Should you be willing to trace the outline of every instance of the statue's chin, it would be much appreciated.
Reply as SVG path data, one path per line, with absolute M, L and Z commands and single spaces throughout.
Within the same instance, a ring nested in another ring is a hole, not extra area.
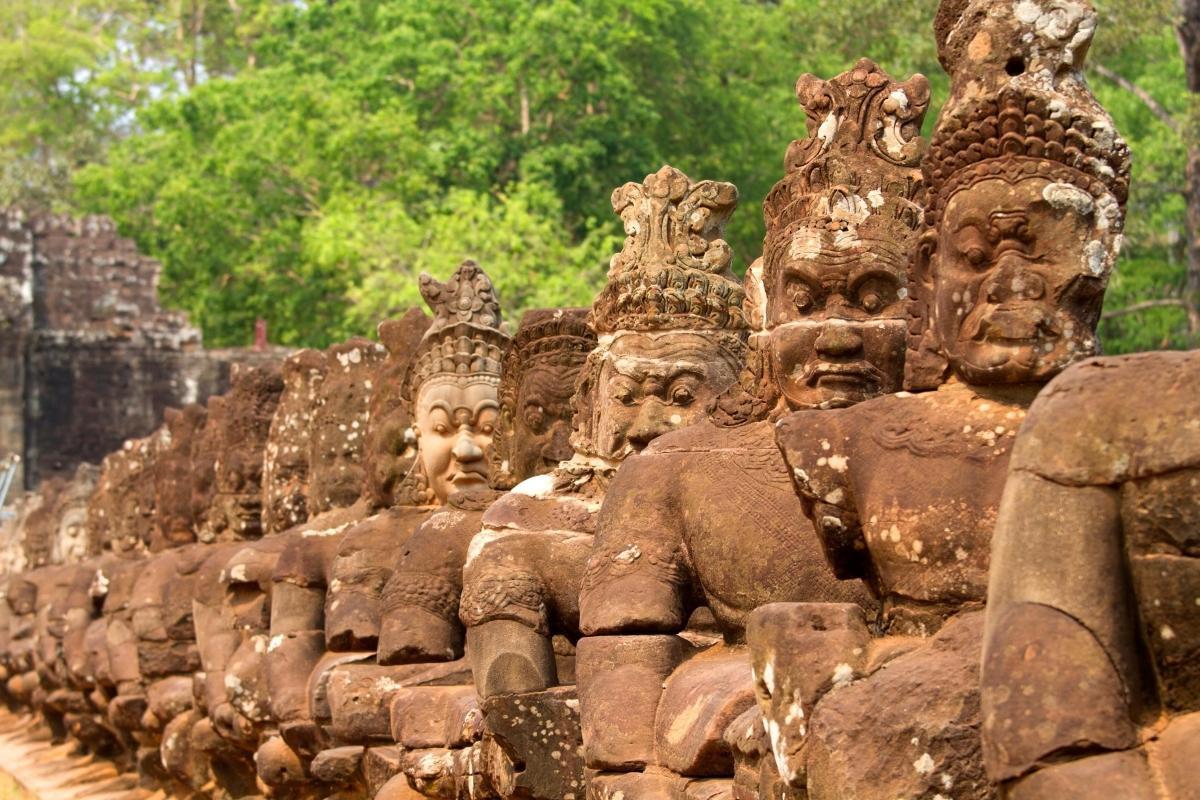
M 967 349 L 954 362 L 954 370 L 965 382 L 978 385 L 991 384 L 1010 384 L 1042 382 L 1054 376 L 1074 360 L 1094 354 L 1091 347 L 1077 355 L 1061 339 L 1051 340 L 1053 347 L 1047 352 L 1043 341 L 1014 345 L 990 344 L 986 346 Z

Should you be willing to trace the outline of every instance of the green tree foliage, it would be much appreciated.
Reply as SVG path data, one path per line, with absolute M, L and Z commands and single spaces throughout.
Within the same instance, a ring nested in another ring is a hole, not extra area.
M 1089 58 L 1089 77 L 1099 99 L 1110 111 L 1131 148 L 1134 159 L 1125 244 L 1106 297 L 1106 316 L 1101 325 L 1101 338 L 1107 352 L 1200 346 L 1200 331 L 1190 329 L 1187 310 L 1178 302 L 1187 282 L 1186 188 L 1184 170 L 1189 146 L 1195 146 L 1198 130 L 1195 114 L 1200 105 L 1196 95 L 1189 93 L 1174 27 L 1178 24 L 1176 0 L 1107 0 L 1100 4 L 1102 31 Z
M 317 345 L 369 329 L 390 310 L 417 302 L 415 277 L 422 269 L 444 277 L 463 257 L 477 258 L 497 282 L 510 319 L 536 305 L 586 304 L 599 286 L 621 231 L 607 201 L 613 188 L 670 163 L 694 177 L 733 181 L 742 195 L 728 233 L 740 268 L 762 250 L 761 199 L 780 176 L 787 143 L 805 132 L 792 87 L 801 72 L 832 76 L 868 55 L 899 79 L 922 71 L 935 87 L 927 132 L 947 91 L 929 28 L 938 0 L 825 2 L 821 0 L 340 0 L 304 3 L 281 0 L 177 0 L 166 4 L 125 0 L 10 0 L 14 12 L 0 11 L 0 73 L 9 79 L 0 134 L 4 155 L 53 153 L 60 159 L 53 181 L 15 175 L 0 202 L 16 198 L 111 214 L 144 249 L 164 261 L 163 297 L 194 315 L 212 345 L 246 343 L 256 317 L 267 318 L 274 341 Z M 1109 352 L 1196 343 L 1177 304 L 1186 273 L 1183 174 L 1194 95 L 1188 94 L 1174 33 L 1177 0 L 1096 0 L 1103 16 L 1089 77 L 1135 150 L 1135 176 L 1127 249 L 1113 283 L 1102 333 Z M 10 48 L 62 42 L 35 70 L 10 55 Z M 7 116 L 42 133 L 18 132 Z
M 76 210 L 71 185 L 74 169 L 103 159 L 109 143 L 130 130 L 134 111 L 157 99 L 185 91 L 208 77 L 232 75 L 255 60 L 254 47 L 274 7 L 284 0 L 172 0 L 163 3 L 140 0 L 6 0 L 0 4 L 0 205 L 17 204 L 37 209 Z

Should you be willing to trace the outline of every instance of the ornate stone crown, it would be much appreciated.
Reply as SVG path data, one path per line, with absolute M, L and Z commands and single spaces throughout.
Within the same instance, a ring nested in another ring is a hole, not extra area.
M 798 246 L 819 257 L 844 260 L 849 250 L 862 250 L 903 270 L 907 268 L 912 242 L 922 222 L 923 183 L 919 167 L 925 144 L 918 134 L 931 97 L 927 78 L 918 74 L 900 84 L 868 59 L 861 59 L 854 68 L 828 81 L 806 73 L 797 80 L 796 95 L 807 116 L 807 138 L 791 142 L 785 158 L 786 175 L 772 189 L 763 203 L 767 233 L 764 245 L 764 278 L 769 286 L 771 274 Z
M 1130 175 L 1130 152 L 1106 111 L 1098 104 L 1082 76 L 1082 64 L 1096 28 L 1096 12 L 1086 0 L 1046 9 L 1036 3 L 996 3 L 985 0 L 943 0 L 935 23 L 940 61 L 952 78 L 951 96 L 940 115 L 924 169 L 931 196 L 926 213 L 930 227 L 935 227 L 948 199 L 959 190 L 983 179 L 998 177 L 1014 179 L 1037 175 L 1076 186 L 1098 199 L 1110 193 L 1122 209 L 1127 199 Z
M 434 314 L 434 319 L 420 341 L 404 383 L 404 396 L 410 403 L 415 402 L 417 389 L 424 383 L 439 376 L 458 376 L 498 383 L 504 354 L 510 344 L 510 337 L 501 329 L 501 312 L 492 282 L 475 261 L 465 260 L 445 283 L 440 283 L 427 274 L 420 275 L 420 292 Z
M 714 181 L 692 182 L 683 172 L 666 165 L 640 183 L 630 182 L 612 192 L 612 208 L 623 220 L 626 237 L 622 250 L 611 259 L 607 284 L 593 303 L 592 324 L 598 334 L 625 330 L 694 329 L 745 330 L 742 307 L 745 293 L 730 269 L 732 254 L 722 235 L 737 203 L 737 189 L 732 184 Z

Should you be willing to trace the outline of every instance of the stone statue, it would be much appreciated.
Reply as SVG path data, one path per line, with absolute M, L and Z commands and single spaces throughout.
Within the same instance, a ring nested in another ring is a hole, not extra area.
M 549 471 L 574 454 L 568 443 L 573 411 L 571 400 L 578 377 L 597 339 L 587 324 L 587 309 L 536 309 L 526 313 L 501 364 L 501 378 L 498 390 L 499 410 L 493 436 L 489 482 L 495 490 L 507 489 L 525 480 Z M 456 665 L 413 664 L 409 667 L 423 669 L 404 680 L 404 687 L 390 694 L 390 731 L 399 746 L 405 749 L 404 767 L 418 789 L 434 797 L 456 792 L 471 783 L 477 795 L 487 794 L 486 783 L 478 773 L 477 747 L 482 731 L 482 715 L 469 669 L 461 663 L 459 684 L 449 686 L 448 673 Z M 402 660 L 409 660 L 404 643 L 411 628 L 405 624 L 405 605 L 386 608 L 379 660 L 385 664 L 399 651 Z M 407 597 L 401 582 L 410 580 L 412 560 L 405 561 L 384 590 L 385 597 Z M 432 516 L 413 537 L 440 531 L 442 518 L 463 516 L 458 511 L 445 510 Z M 481 524 L 477 513 L 456 523 L 453 529 L 473 535 Z M 393 797 L 391 788 L 381 798 Z M 451 563 L 460 572 L 463 565 Z M 460 626 L 456 618 L 447 622 Z M 419 619 L 426 610 L 418 608 Z
M 573 413 L 570 401 L 579 374 L 596 340 L 581 309 L 545 309 L 528 312 L 502 362 L 492 446 L 489 455 L 489 484 L 496 489 L 508 489 L 524 480 L 544 474 L 571 457 L 568 438 Z M 432 518 L 409 543 L 409 554 L 402 558 L 384 593 L 386 608 L 380 650 L 380 663 L 418 663 L 462 656 L 463 628 L 458 618 L 459 596 L 468 542 L 481 525 L 479 517 L 455 513 Z M 444 608 L 435 609 L 428 598 L 420 597 L 425 585 L 445 579 L 450 585 Z M 465 535 L 442 553 L 432 542 L 445 536 L 443 527 L 453 518 L 455 531 Z M 496 498 L 494 494 L 481 496 L 485 504 Z M 422 629 L 413 627 L 418 619 Z
M 389 637 L 410 638 L 394 625 L 423 626 L 424 630 L 412 635 L 432 637 L 424 644 L 433 655 L 418 654 L 412 661 L 451 660 L 461 654 L 461 633 L 442 630 L 446 607 L 457 603 L 466 535 L 458 530 L 468 517 L 460 512 L 442 518 L 438 530 L 417 537 L 415 532 L 438 507 L 453 501 L 465 513 L 478 508 L 471 495 L 487 491 L 490 466 L 490 448 L 498 413 L 497 391 L 501 361 L 511 338 L 501 328 L 500 308 L 490 281 L 476 263 L 467 261 L 443 284 L 424 274 L 421 279 L 421 292 L 435 316 L 411 359 L 400 395 L 411 410 L 411 433 L 417 444 L 416 460 L 395 491 L 393 514 L 385 523 L 347 532 L 332 569 L 334 582 L 327 598 L 325 628 L 331 650 L 380 650 L 382 663 L 396 663 Z M 408 604 L 420 609 L 409 613 L 385 614 L 384 609 Z M 392 573 L 407 561 L 409 578 L 395 581 Z M 390 616 L 392 623 L 380 630 L 385 616 Z
M 272 646 L 267 663 L 272 685 L 283 688 L 271 701 L 279 716 L 281 738 L 264 743 L 259 755 L 259 774 L 269 783 L 287 782 L 306 769 L 321 782 L 349 791 L 363 791 L 367 745 L 387 739 L 389 727 L 386 694 L 421 671 L 380 665 L 375 658 L 383 610 L 381 594 L 397 563 L 410 550 L 453 567 L 458 537 L 452 528 L 467 519 L 457 510 L 422 544 L 413 542 L 414 533 L 444 504 L 470 508 L 457 499 L 486 488 L 490 442 L 495 422 L 499 362 L 508 343 L 490 281 L 474 262 L 465 262 L 444 285 L 424 276 L 423 293 L 435 314 L 432 324 L 418 311 L 380 326 L 380 335 L 391 354 L 366 385 L 379 381 L 379 391 L 372 394 L 370 423 L 358 432 L 369 444 L 358 484 L 366 514 L 339 523 L 310 521 L 275 569 L 279 601 L 272 609 Z M 419 588 L 437 586 L 443 575 L 431 575 Z
M 1195 766 L 1200 744 L 1200 527 L 1200 353 L 1163 352 L 1090 360 L 1069 369 L 1038 394 L 1015 445 L 993 540 L 982 668 L 983 751 L 988 773 L 1015 800 L 1068 797 L 1189 798 L 1196 794 Z
M 1097 19 L 1088 2 L 1054 4 L 946 0 L 935 21 L 940 57 L 951 78 L 951 98 L 941 113 L 923 169 L 929 189 L 926 228 L 913 261 L 907 387 L 923 393 L 890 396 L 826 414 L 798 413 L 782 421 L 777 433 L 799 494 L 838 577 L 865 579 L 882 604 L 872 641 L 865 619 L 849 608 L 796 606 L 762 609 L 751 637 L 764 717 L 780 727 L 782 744 L 772 746 L 794 787 L 807 787 L 809 797 L 894 798 L 954 785 L 957 797 L 992 797 L 979 749 L 978 666 L 991 537 L 1016 432 L 1037 390 L 1068 364 L 1094 353 L 1102 294 L 1119 248 L 1129 171 L 1129 151 L 1089 92 L 1079 69 Z
M 908 258 L 922 219 L 919 128 L 929 101 L 929 85 L 921 75 L 899 84 L 867 59 L 831 81 L 801 75 L 795 90 L 807 117 L 808 137 L 788 146 L 785 174 L 763 203 L 767 229 L 763 258 L 749 270 L 753 353 L 741 382 L 723 396 L 714 417 L 661 438 L 622 467 L 605 498 L 580 600 L 583 633 L 579 658 L 585 748 L 593 790 L 655 793 L 699 779 L 731 778 L 734 754 L 724 739 L 725 729 L 754 703 L 745 638 L 746 615 L 762 604 L 783 601 L 839 601 L 873 609 L 872 600 L 860 582 L 838 582 L 822 558 L 819 540 L 807 524 L 774 438 L 773 421 L 796 409 L 835 409 L 899 389 L 903 376 Z M 724 643 L 693 658 L 694 649 L 678 637 L 698 607 L 710 609 Z M 632 690 L 642 714 L 628 714 Z M 696 697 L 707 694 L 705 710 L 695 713 Z
M 613 257 L 607 283 L 592 307 L 592 324 L 600 340 L 587 361 L 575 395 L 573 457 L 550 474 L 525 481 L 488 508 L 466 564 L 460 617 L 466 625 L 475 683 L 489 723 L 490 752 L 489 777 L 504 794 L 505 787 L 542 798 L 582 791 L 582 762 L 578 753 L 578 706 L 573 689 L 542 691 L 574 681 L 574 642 L 579 636 L 579 592 L 595 529 L 595 516 L 619 463 L 661 435 L 694 422 L 714 407 L 717 397 L 733 383 L 744 364 L 747 327 L 743 314 L 743 292 L 730 271 L 731 251 L 721 235 L 738 199 L 735 186 L 713 181 L 694 182 L 668 165 L 639 183 L 628 183 L 612 193 L 613 208 L 623 219 L 627 236 L 622 251 Z M 533 704 L 562 731 L 553 745 L 503 723 L 516 717 L 507 704 Z M 569 753 L 565 762 L 519 776 L 514 765 L 539 757 L 527 747 Z
M 281 532 L 308 520 L 309 434 L 312 417 L 327 369 L 326 355 L 320 351 L 305 349 L 286 358 L 282 366 L 283 390 L 269 429 L 263 457 L 263 528 L 266 535 Z
M 265 676 L 261 675 L 258 649 L 264 649 L 269 621 L 270 575 L 283 543 L 273 539 L 262 540 L 263 457 L 271 422 L 285 385 L 278 363 L 236 370 L 230 393 L 210 399 L 208 423 L 201 438 L 195 465 L 193 503 L 209 495 L 212 503 L 195 517 L 201 526 L 197 538 L 211 546 L 200 549 L 195 559 L 176 580 L 193 585 L 191 610 L 201 678 L 197 692 L 197 718 L 189 735 L 196 739 L 195 753 L 202 753 L 214 775 L 239 790 L 256 785 L 253 758 L 261 726 L 267 721 Z M 211 494 L 207 489 L 209 453 L 213 464 Z

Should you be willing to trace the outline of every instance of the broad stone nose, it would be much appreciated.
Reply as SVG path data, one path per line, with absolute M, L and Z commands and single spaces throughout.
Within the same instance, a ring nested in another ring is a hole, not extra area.
M 856 329 L 847 324 L 823 324 L 821 332 L 814 345 L 817 352 L 825 356 L 849 356 L 861 351 L 863 342 L 861 336 Z
M 626 436 L 629 443 L 637 450 L 643 449 L 657 437 L 670 431 L 672 426 L 666 413 L 666 407 L 659 401 L 653 398 L 647 398 L 642 404 L 637 415 Z
M 997 304 L 1013 300 L 1039 300 L 1046 295 L 1046 282 L 1042 275 L 1030 268 L 1029 264 L 1021 257 L 1002 255 L 993 273 L 989 278 L 986 290 L 986 296 L 989 301 Z
M 468 463 L 480 460 L 485 456 L 483 451 L 468 432 L 463 432 L 456 439 L 452 452 L 455 459 L 461 463 Z

